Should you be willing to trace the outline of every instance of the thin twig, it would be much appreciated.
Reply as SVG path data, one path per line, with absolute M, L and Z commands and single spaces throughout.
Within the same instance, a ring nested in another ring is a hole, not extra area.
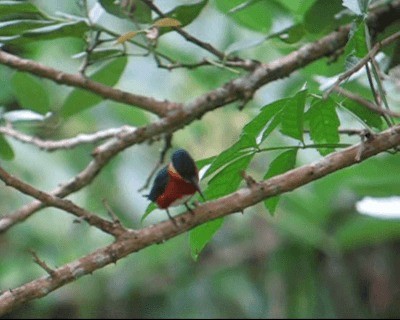
M 55 275 L 55 271 L 48 266 L 44 261 L 40 259 L 36 253 L 36 252 L 31 249 L 29 249 L 29 252 L 32 254 L 34 262 L 40 266 L 43 269 L 52 277 Z
M 149 187 L 151 181 L 153 177 L 162 164 L 165 162 L 165 157 L 167 152 L 172 146 L 172 139 L 173 135 L 171 134 L 167 134 L 164 139 L 164 146 L 160 153 L 160 157 L 158 161 L 154 167 L 146 180 L 145 184 L 139 189 L 138 188 L 138 192 L 141 192 Z
M 376 43 L 374 46 L 363 59 L 362 59 L 352 68 L 340 75 L 333 85 L 324 93 L 324 98 L 326 99 L 329 95 L 335 88 L 339 86 L 340 83 L 347 79 L 367 64 L 371 59 L 373 57 L 378 53 L 381 48 L 390 44 L 400 38 L 400 31 L 393 34 L 380 42 Z
M 43 206 L 48 206 L 55 207 L 70 213 L 86 221 L 91 225 L 105 232 L 117 237 L 127 230 L 120 225 L 116 225 L 78 206 L 71 201 L 63 199 L 37 189 L 32 186 L 13 176 L 0 167 L 0 179 L 7 185 L 42 202 Z
M 43 140 L 37 137 L 31 136 L 14 129 L 14 128 L 9 125 L 0 127 L 0 133 L 11 137 L 22 142 L 34 145 L 43 150 L 51 152 L 62 149 L 71 149 L 80 145 L 85 144 L 94 144 L 103 140 L 111 138 L 116 137 L 122 133 L 134 132 L 137 128 L 126 125 L 119 128 L 112 128 L 100 131 L 90 134 L 80 134 L 74 137 L 55 141 L 56 140 Z
M 206 42 L 202 41 L 191 35 L 182 29 L 180 28 L 174 27 L 175 31 L 185 38 L 187 41 L 191 42 L 216 56 L 220 59 L 223 60 L 226 58 L 225 54 L 214 47 L 210 44 Z M 166 17 L 164 13 L 150 0 L 142 0 L 150 9 L 156 13 L 162 18 Z
M 120 224 L 120 221 L 118 217 L 114 212 L 108 202 L 107 199 L 103 199 L 102 201 L 105 208 L 106 208 L 107 212 L 111 218 L 114 223 L 119 224 Z
M 393 117 L 400 118 L 400 113 L 398 112 L 391 111 L 390 109 L 384 109 L 379 107 L 370 101 L 341 87 L 337 87 L 333 90 L 351 100 L 356 102 L 365 107 L 373 112 L 381 115 L 384 116 L 388 115 Z

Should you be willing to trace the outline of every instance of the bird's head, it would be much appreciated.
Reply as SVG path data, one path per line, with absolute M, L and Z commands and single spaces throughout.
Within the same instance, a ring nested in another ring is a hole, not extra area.
M 181 178 L 188 182 L 192 184 L 204 199 L 204 197 L 200 188 L 199 183 L 198 170 L 195 163 L 193 159 L 187 151 L 183 149 L 179 149 L 174 152 L 171 158 L 170 169 L 178 173 Z

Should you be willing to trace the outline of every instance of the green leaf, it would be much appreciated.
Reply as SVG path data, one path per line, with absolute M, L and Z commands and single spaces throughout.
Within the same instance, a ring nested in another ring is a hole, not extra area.
M 255 146 L 259 145 L 268 135 L 265 133 L 266 131 L 270 132 L 277 126 L 272 123 L 275 118 L 280 118 L 279 116 L 286 104 L 284 99 L 273 102 L 273 103 L 263 106 L 260 113 L 244 127 L 242 134 L 244 136 L 252 137 L 251 138 Z M 263 133 L 261 141 L 257 142 L 261 133 Z
M 341 102 L 341 105 L 348 110 L 357 117 L 360 121 L 364 122 L 367 126 L 381 130 L 383 127 L 383 122 L 382 117 L 378 114 L 368 109 L 354 101 L 349 99 L 345 99 L 345 100 Z
M 165 14 L 167 17 L 175 19 L 181 23 L 181 28 L 188 25 L 196 19 L 199 15 L 205 6 L 208 2 L 208 0 L 203 0 L 193 4 L 187 5 L 183 5 L 175 7 L 174 9 Z M 160 28 L 160 34 L 164 34 L 168 32 L 173 30 L 173 28 Z M 156 19 L 154 22 L 158 21 Z
M 345 49 L 346 63 L 349 63 L 348 58 L 355 57 L 359 59 L 363 58 L 367 55 L 369 50 L 367 46 L 365 30 L 366 26 L 364 21 L 355 26 L 354 24 L 349 36 L 349 40 L 346 45 Z
M 299 23 L 291 26 L 290 27 L 283 30 L 278 34 L 279 39 L 289 44 L 291 44 L 296 43 L 302 39 L 305 34 L 305 29 L 303 24 Z
M 63 37 L 72 37 L 83 38 L 85 32 L 89 31 L 89 27 L 85 21 L 81 20 L 80 21 L 64 22 L 53 25 L 43 27 L 27 31 L 23 33 L 23 37 L 26 38 L 38 40 L 42 40 L 57 39 Z
M 4 1 L 0 1 L 0 18 L 1 18 L 8 15 L 18 15 L 30 13 L 39 14 L 41 14 L 39 10 L 34 5 L 27 1 L 11 1 L 2 0 Z
M 268 179 L 272 177 L 286 172 L 294 168 L 296 164 L 297 153 L 297 149 L 292 149 L 294 150 L 289 150 L 282 153 L 272 161 L 267 172 L 264 176 L 264 180 Z M 272 216 L 275 212 L 276 208 L 279 201 L 280 196 L 275 196 L 264 200 L 264 204 L 271 214 Z
M 138 23 L 151 23 L 151 9 L 146 4 L 139 0 L 134 0 L 124 1 L 119 2 L 108 0 L 100 0 L 98 1 L 105 10 L 110 14 L 116 16 L 120 18 L 129 19 L 134 21 Z
M 400 239 L 400 220 L 390 219 L 385 220 L 359 215 L 357 215 L 350 219 L 338 229 L 335 236 L 338 243 L 344 251 L 355 250 L 359 248 L 374 245 L 376 245 L 385 241 L 396 240 Z
M 271 1 L 236 0 L 219 0 L 215 2 L 218 9 L 230 17 L 236 22 L 241 25 L 252 30 L 258 31 L 266 34 L 270 29 L 274 20 L 275 19 L 284 18 L 288 19 L 291 15 L 290 11 L 278 2 L 270 0 Z
M 140 222 L 143 223 L 146 217 L 152 212 L 156 209 L 158 208 L 157 204 L 153 202 L 151 202 L 147 207 L 145 211 L 145 212 L 141 218 Z
M 283 134 L 303 142 L 303 118 L 305 105 L 307 94 L 307 89 L 299 91 L 293 98 L 286 99 L 284 108 L 281 114 L 281 130 L 280 130 Z
M 206 223 L 201 225 L 190 231 L 189 236 L 189 241 L 191 250 L 191 254 L 194 260 L 198 259 L 199 255 L 206 245 L 210 242 L 214 235 L 222 226 L 224 219 L 220 218 Z
M 90 108 L 94 106 L 103 101 L 103 98 L 95 94 L 82 89 L 74 89 L 69 95 L 63 105 L 60 111 L 60 115 L 64 117 L 70 117 L 80 112 Z M 123 57 L 114 60 L 110 62 L 104 66 L 90 77 L 92 80 L 109 86 L 114 86 L 118 81 L 121 75 L 124 70 L 127 63 L 127 57 Z
M 28 30 L 34 29 L 45 26 L 54 24 L 56 22 L 44 20 L 34 20 L 26 19 L 24 20 L 18 20 L 6 21 L 0 22 L 0 36 L 4 36 L 19 35 L 23 33 Z
M 302 16 L 310 7 L 314 4 L 315 0 L 309 0 L 295 1 L 281 0 L 277 0 L 281 5 L 285 7 L 292 12 Z
M 261 144 L 276 127 L 280 122 L 280 117 L 278 116 L 286 104 L 285 99 L 283 99 L 262 107 L 261 111 L 255 118 L 245 125 L 240 136 L 238 141 L 215 158 L 210 167 L 207 171 L 205 176 L 208 176 L 215 172 L 222 167 L 246 154 L 253 153 L 255 152 L 259 144 Z
M 242 180 L 241 172 L 247 168 L 255 153 L 245 155 L 238 159 L 232 162 L 227 165 L 220 171 L 209 181 L 208 186 L 204 193 L 206 199 L 209 200 L 215 199 L 236 191 L 239 185 Z
M 340 140 L 338 130 L 340 123 L 339 119 L 337 115 L 335 107 L 335 102 L 329 98 L 325 100 L 315 98 L 310 108 L 306 113 L 306 117 L 309 122 L 310 126 L 310 136 L 314 143 L 319 144 L 337 144 Z M 334 151 L 334 148 L 318 148 L 319 153 L 324 156 Z
M 14 159 L 14 154 L 13 150 L 7 141 L 4 137 L 4 136 L 0 134 L 0 158 L 8 161 Z
M 305 28 L 309 33 L 316 34 L 324 34 L 332 30 L 336 27 L 339 22 L 335 17 L 337 13 L 344 9 L 342 6 L 341 1 L 322 0 L 318 0 L 306 11 L 304 18 L 304 22 Z
M 252 151 L 255 146 L 256 146 L 255 139 L 247 135 L 243 135 L 236 143 L 227 149 L 222 152 L 221 154 L 217 156 L 211 164 L 210 168 L 206 171 L 205 178 L 218 170 L 222 167 L 242 156 Z
M 49 111 L 50 107 L 50 102 L 49 97 L 47 91 L 44 87 L 43 82 L 39 79 L 29 74 L 20 72 L 16 72 L 11 79 L 14 90 L 15 95 L 18 101 L 23 108 L 35 111 L 44 114 Z

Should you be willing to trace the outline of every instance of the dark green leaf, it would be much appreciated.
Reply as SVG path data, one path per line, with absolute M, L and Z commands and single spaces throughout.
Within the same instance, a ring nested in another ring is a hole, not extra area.
M 104 9 L 110 14 L 116 16 L 120 18 L 129 19 L 139 23 L 151 23 L 151 10 L 146 4 L 139 0 L 134 0 L 124 1 L 118 2 L 110 0 L 99 0 L 99 2 Z
M 229 148 L 225 150 L 219 155 L 215 159 L 211 164 L 210 168 L 206 172 L 205 176 L 208 176 L 220 169 L 222 167 L 242 156 L 247 153 L 252 152 L 252 150 L 256 145 L 255 138 L 247 135 L 243 135 L 234 145 Z
M 267 33 L 270 29 L 274 20 L 280 17 L 288 18 L 292 14 L 286 8 L 276 1 L 260 1 L 238 0 L 219 0 L 215 2 L 218 9 L 233 19 L 238 23 L 247 28 L 264 33 Z
M 281 131 L 283 134 L 303 142 L 303 121 L 304 111 L 307 94 L 307 89 L 300 91 L 296 95 L 291 98 L 285 100 L 285 105 L 283 110 L 281 113 Z
M 309 121 L 310 127 L 310 136 L 314 143 L 319 144 L 337 144 L 340 140 L 338 130 L 340 122 L 335 109 L 335 102 L 329 98 L 325 100 L 315 99 L 312 104 L 306 115 L 307 120 Z M 324 156 L 334 151 L 334 148 L 325 148 L 321 147 L 323 148 L 318 148 L 319 153 Z
M 335 15 L 343 9 L 341 1 L 322 0 L 318 0 L 306 11 L 304 18 L 304 22 L 306 30 L 310 33 L 319 34 L 323 34 L 328 32 L 334 29 L 339 22 L 336 20 Z
M 261 142 L 265 141 L 265 140 L 275 129 L 281 122 L 281 118 L 280 113 L 279 113 L 272 117 L 272 118 L 268 125 L 263 132 Z
M 50 102 L 47 91 L 44 87 L 41 79 L 35 77 L 29 74 L 20 72 L 16 72 L 12 78 L 12 83 L 14 90 L 15 95 L 23 108 L 31 110 L 44 114 L 49 111 L 50 107 Z
M 280 4 L 297 15 L 304 15 L 305 12 L 314 4 L 315 0 L 309 0 L 295 1 L 281 0 L 277 0 Z
M 206 199 L 209 200 L 215 199 L 226 195 L 237 190 L 238 187 L 243 178 L 242 177 L 241 172 L 247 168 L 254 155 L 254 153 L 248 154 L 232 162 L 227 165 L 220 171 L 209 181 L 208 186 L 204 193 Z
M 259 118 L 263 119 L 265 125 L 262 131 L 262 135 L 261 140 L 259 144 L 261 144 L 272 132 L 281 122 L 282 118 L 281 114 L 287 103 L 287 99 L 286 98 L 274 102 L 270 104 L 263 107 L 261 112 L 253 121 Z
M 341 104 L 342 106 L 348 110 L 353 114 L 360 120 L 362 121 L 370 127 L 372 128 L 381 129 L 383 128 L 383 122 L 382 117 L 378 114 L 368 109 L 363 106 L 352 100 L 346 99 Z
M 208 2 L 208 0 L 203 0 L 201 1 L 193 4 L 187 5 L 183 5 L 176 7 L 172 10 L 170 12 L 166 13 L 166 16 L 175 19 L 181 23 L 181 28 L 189 24 L 194 21 L 201 12 L 205 6 Z M 172 28 L 161 28 L 160 30 L 160 34 L 164 34 L 174 29 Z
M 280 117 L 278 116 L 286 104 L 285 99 L 283 99 L 270 104 L 263 107 L 260 113 L 244 127 L 242 132 L 238 141 L 215 158 L 205 175 L 208 176 L 220 169 L 220 168 L 241 157 L 246 154 L 253 153 L 256 149 L 276 127 L 280 122 Z M 261 135 L 262 133 L 262 137 L 258 137 Z
M 363 21 L 357 25 L 353 25 L 353 28 L 350 33 L 350 37 L 348 42 L 346 45 L 345 50 L 345 54 L 346 58 L 353 57 L 360 59 L 364 57 L 368 54 L 368 49 L 366 40 L 365 27 L 365 22 Z M 351 65 L 347 68 L 348 70 Z
M 34 29 L 48 25 L 51 25 L 55 23 L 55 22 L 44 20 L 31 20 L 28 19 L 24 20 L 18 20 L 6 21 L 0 22 L 0 36 L 4 36 L 19 35 L 23 33 L 28 30 Z
M 291 44 L 295 43 L 301 40 L 305 34 L 305 29 L 303 24 L 297 24 L 290 27 L 283 30 L 284 31 L 279 32 L 279 39 L 280 39 L 285 42 Z
M 81 89 L 74 89 L 69 95 L 66 100 L 60 111 L 60 115 L 64 117 L 70 117 L 82 111 L 92 107 L 103 101 L 103 98 L 97 95 Z M 112 86 L 116 84 L 125 68 L 127 61 L 127 57 L 123 57 L 114 60 L 110 62 L 104 66 L 90 77 L 93 80 L 109 86 Z
M 34 5 L 27 1 L 10 1 L 12 0 L 7 1 L 3 0 L 4 1 L 0 1 L 0 17 L 3 17 L 9 15 L 19 15 L 29 13 L 36 13 L 40 14 L 40 12 Z
M 199 170 L 200 170 L 204 167 L 210 164 L 214 161 L 216 157 L 214 156 L 212 157 L 211 157 L 199 160 L 196 161 L 196 165 Z
M 189 238 L 190 246 L 191 250 L 191 254 L 194 260 L 197 260 L 199 255 L 206 245 L 210 242 L 214 235 L 221 227 L 223 223 L 224 219 L 220 217 L 220 219 L 213 220 L 197 227 L 189 232 Z
M 143 222 L 148 215 L 156 209 L 158 208 L 157 204 L 153 202 L 151 202 L 147 207 L 145 211 L 145 212 L 141 218 L 140 222 L 143 223 Z
M 297 149 L 292 149 L 294 150 L 289 150 L 282 153 L 276 158 L 272 161 L 268 170 L 264 177 L 264 180 L 268 179 L 272 177 L 286 172 L 294 168 L 296 164 Z M 280 196 L 275 196 L 265 200 L 264 203 L 265 206 L 269 211 L 272 215 L 274 214 L 279 200 Z
M 89 26 L 82 20 L 78 21 L 57 23 L 59 24 L 43 27 L 27 31 L 23 33 L 23 37 L 28 38 L 32 38 L 36 40 L 42 40 L 57 39 L 63 37 L 74 37 L 83 38 L 85 32 L 89 31 Z
M 245 126 L 243 130 L 242 135 L 246 135 L 254 140 L 254 144 L 257 145 L 261 142 L 266 138 L 265 131 L 269 131 L 272 123 L 274 119 L 280 117 L 277 117 L 284 108 L 286 106 L 285 99 L 283 99 L 274 102 L 268 105 L 263 106 L 260 113 L 252 120 L 247 124 Z M 263 139 L 259 142 L 256 141 L 261 133 L 263 133 Z M 275 129 L 274 125 L 271 126 Z
M 11 160 L 14 158 L 14 154 L 13 150 L 9 144 L 3 136 L 3 135 L 0 134 L 0 158 L 4 160 Z

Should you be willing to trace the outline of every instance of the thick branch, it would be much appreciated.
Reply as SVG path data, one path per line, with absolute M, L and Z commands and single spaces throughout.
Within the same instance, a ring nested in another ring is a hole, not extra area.
M 313 163 L 290 171 L 265 181 L 251 184 L 251 187 L 241 189 L 220 199 L 206 203 L 196 208 L 193 213 L 187 212 L 176 217 L 180 226 L 179 230 L 171 221 L 165 221 L 148 227 L 134 233 L 126 232 L 125 236 L 121 236 L 119 240 L 84 257 L 53 270 L 52 276 L 47 276 L 34 280 L 19 287 L 2 293 L 0 297 L 0 315 L 6 314 L 18 306 L 29 301 L 45 296 L 58 288 L 83 276 L 91 273 L 126 256 L 131 253 L 138 251 L 155 243 L 160 243 L 185 232 L 205 222 L 239 212 L 269 197 L 291 191 L 334 172 L 358 163 L 356 159 L 362 144 L 358 144 L 338 152 L 333 153 Z M 361 161 L 400 145 L 400 124 L 392 128 L 374 136 L 362 145 L 363 151 L 360 160 Z
M 166 114 L 170 110 L 177 108 L 179 104 L 160 101 L 150 97 L 138 95 L 112 88 L 106 85 L 96 82 L 85 77 L 80 74 L 71 74 L 60 71 L 31 60 L 24 59 L 8 53 L 0 49 L 0 63 L 8 66 L 19 71 L 28 72 L 37 76 L 52 80 L 57 83 L 75 87 L 90 91 L 106 99 L 108 99 L 138 107 L 161 116 Z

